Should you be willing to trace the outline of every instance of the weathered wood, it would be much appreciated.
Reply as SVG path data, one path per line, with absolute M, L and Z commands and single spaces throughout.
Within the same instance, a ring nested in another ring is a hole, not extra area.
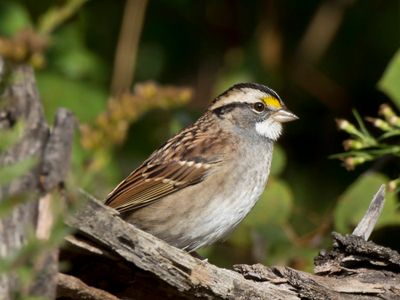
M 384 199 L 385 191 L 385 186 L 382 184 L 378 191 L 373 198 L 367 211 L 352 233 L 353 235 L 362 237 L 364 240 L 368 240 L 369 237 L 372 232 L 381 213 L 384 206 L 385 198 Z
M 211 299 L 221 298 L 226 299 L 298 299 L 291 291 L 281 289 L 270 283 L 261 283 L 246 279 L 241 275 L 233 271 L 219 268 L 206 262 L 195 258 L 186 252 L 169 245 L 148 233 L 142 231 L 127 223 L 117 216 L 115 211 L 105 206 L 93 199 L 88 199 L 84 208 L 67 220 L 67 224 L 104 247 L 121 259 L 133 264 L 143 270 L 148 271 L 175 288 L 178 294 L 186 295 L 188 297 L 199 297 Z
M 29 234 L 33 229 L 39 239 L 48 239 L 53 222 L 53 212 L 51 208 L 51 196 L 47 193 L 62 182 L 69 167 L 69 160 L 74 122 L 72 115 L 65 110 L 58 110 L 55 123 L 51 132 L 45 120 L 42 107 L 36 86 L 33 71 L 28 65 L 8 65 L 0 56 L 0 85 L 2 89 L 0 101 L 0 130 L 6 130 L 11 128 L 19 121 L 23 121 L 23 134 L 16 144 L 0 154 L 0 167 L 10 166 L 29 158 L 35 158 L 35 165 L 22 176 L 14 179 L 8 184 L 0 184 L 0 202 L 5 201 L 10 198 L 19 199 L 21 203 L 15 207 L 9 215 L 0 219 L 0 257 L 15 255 L 27 242 Z M 21 287 L 21 282 L 15 273 L 11 272 L 0 276 L 0 293 L 1 299 L 13 299 L 16 292 L 21 292 L 26 294 L 43 296 L 49 299 L 54 298 L 56 285 L 55 276 L 58 271 L 58 250 L 52 250 L 43 253 L 32 263 L 38 275 L 29 286 Z
M 186 252 L 171 246 L 151 235 L 138 229 L 119 218 L 118 213 L 83 193 L 78 194 L 87 204 L 65 222 L 79 233 L 67 238 L 67 243 L 61 253 L 61 258 L 69 263 L 69 275 L 58 273 L 58 250 L 44 251 L 33 264 L 37 275 L 31 285 L 24 288 L 25 294 L 43 296 L 49 299 L 55 298 L 57 285 L 57 295 L 66 299 L 192 299 L 196 298 L 213 299 L 400 299 L 400 256 L 397 252 L 367 240 L 381 212 L 384 202 L 384 191 L 382 187 L 375 196 L 365 216 L 351 235 L 343 236 L 333 232 L 333 250 L 322 251 L 315 261 L 315 275 L 284 267 L 268 267 L 261 265 L 236 265 L 233 270 L 222 269 L 192 256 Z M 30 157 L 37 158 L 36 164 L 22 176 L 5 185 L 0 183 L 0 202 L 10 197 L 22 197 L 23 201 L 7 217 L 0 219 L 0 257 L 14 254 L 26 244 L 29 229 L 33 229 L 38 239 L 48 239 L 54 222 L 54 216 L 52 212 L 53 190 L 62 184 L 68 169 L 74 123 L 72 115 L 66 110 L 58 110 L 52 131 L 46 123 L 32 71 L 29 67 L 20 65 L 9 68 L 0 57 L 0 85 L 2 105 L 0 109 L 0 130 L 11 128 L 20 120 L 24 121 L 24 132 L 20 140 L 8 150 L 0 154 L 0 167 L 14 164 Z M 21 291 L 21 282 L 13 272 L 0 276 L 0 299 L 13 299 L 14 291 Z M 8 77 L 12 79 L 3 91 L 4 81 Z
M 56 113 L 55 120 L 45 147 L 42 157 L 40 175 L 40 184 L 43 191 L 50 191 L 63 181 L 66 177 L 69 170 L 72 145 L 73 139 L 72 139 L 75 126 L 75 120 L 73 114 L 65 108 L 59 108 Z
M 120 299 L 111 294 L 99 289 L 94 288 L 87 285 L 79 279 L 75 277 L 60 273 L 57 276 L 57 293 L 58 297 L 71 298 L 77 300 L 116 300 Z
M 75 215 L 68 219 L 67 224 L 76 229 L 92 242 L 73 242 L 74 247 L 89 257 L 97 256 L 107 260 L 109 265 L 124 264 L 128 266 L 136 266 L 138 269 L 124 279 L 131 284 L 131 289 L 146 289 L 131 278 L 137 278 L 141 272 L 146 272 L 148 281 L 163 281 L 171 287 L 167 292 L 189 299 L 197 297 L 211 299 L 395 299 L 400 299 L 400 279 L 399 254 L 395 251 L 366 241 L 362 238 L 352 235 L 344 237 L 334 233 L 334 248 L 331 252 L 324 251 L 316 260 L 316 274 L 311 274 L 284 267 L 267 267 L 259 264 L 251 266 L 243 265 L 234 266 L 234 271 L 219 268 L 205 261 L 200 260 L 181 250 L 177 249 L 123 221 L 114 210 L 104 206 L 93 198 L 88 198 L 85 206 Z M 122 298 L 141 299 L 125 291 L 115 295 Z M 152 292 L 147 286 L 147 292 L 150 296 Z M 105 275 L 102 280 L 108 280 Z
M 378 245 L 370 241 L 366 241 L 360 237 L 352 235 L 343 236 L 334 232 L 333 235 L 333 249 L 330 251 L 321 251 L 319 255 L 315 259 L 315 273 L 320 274 L 333 274 L 354 273 L 358 266 L 361 268 L 391 271 L 400 274 L 400 254 L 392 249 Z
M 244 265 L 239 265 L 234 267 L 235 270 L 243 274 L 246 278 L 261 281 L 275 282 L 292 290 L 302 299 L 400 299 L 400 270 L 397 265 L 399 254 L 391 249 L 379 246 L 371 242 L 366 242 L 361 238 L 350 235 L 345 237 L 335 233 L 334 239 L 340 241 L 335 248 L 331 252 L 327 252 L 316 259 L 317 271 L 316 275 L 303 272 L 287 267 L 267 267 L 260 264 L 250 266 Z M 370 264 L 366 261 L 369 255 L 372 257 L 376 255 L 381 258 L 377 258 Z M 347 250 L 343 251 L 339 250 L 345 245 Z M 363 253 L 368 253 L 368 256 L 362 257 Z M 323 268 L 319 269 L 319 264 L 323 264 Z M 360 260 L 356 259 L 356 254 L 359 258 L 364 257 Z M 356 249 L 352 247 L 358 245 Z

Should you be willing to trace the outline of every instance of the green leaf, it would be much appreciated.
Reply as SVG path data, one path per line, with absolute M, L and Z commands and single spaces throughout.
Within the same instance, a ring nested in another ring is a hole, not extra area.
M 369 139 L 372 139 L 372 137 L 368 130 L 367 130 L 363 121 L 360 115 L 357 110 L 353 109 L 352 111 L 355 118 L 360 129 L 360 130 L 363 134 L 363 135 Z
M 284 181 L 271 178 L 264 192 L 261 196 L 256 205 L 243 222 L 250 226 L 258 226 L 268 224 L 282 224 L 286 223 L 291 213 L 293 205 L 293 197 L 290 188 Z
M 386 226 L 391 225 L 399 225 L 400 223 L 400 209 L 399 205 L 398 198 L 397 199 L 398 192 L 386 192 L 385 200 L 385 205 L 383 209 L 382 213 L 377 223 L 377 228 Z
M 88 122 L 94 119 L 105 107 L 107 96 L 106 92 L 98 86 L 79 80 L 70 80 L 58 74 L 46 71 L 37 74 L 37 81 L 44 105 L 46 108 L 46 116 L 50 121 L 59 106 L 70 109 L 81 122 Z
M 215 87 L 215 94 L 217 94 L 221 93 L 231 86 L 237 83 L 242 82 L 250 82 L 254 81 L 252 74 L 246 70 L 239 69 L 237 70 L 233 70 L 222 75 L 218 77 Z
M 23 122 L 19 121 L 13 128 L 6 130 L 4 130 L 0 131 L 0 152 L 3 151 L 8 148 L 15 144 L 21 137 L 22 136 L 24 127 Z
M 140 46 L 139 51 L 139 55 L 140 59 L 137 62 L 135 73 L 135 78 L 141 79 L 154 78 L 159 78 L 162 73 L 163 69 L 165 65 L 166 61 L 165 49 L 159 44 L 153 43 L 147 43 L 143 42 Z
M 7 166 L 3 166 L 0 170 L 0 184 L 3 185 L 10 183 L 13 180 L 23 175 L 30 169 L 34 166 L 37 161 L 36 157 L 31 157 L 12 165 Z
M 395 55 L 390 62 L 383 75 L 383 76 L 378 83 L 379 88 L 387 94 L 397 106 L 400 110 L 400 50 L 398 50 Z
M 368 173 L 358 178 L 340 197 L 334 213 L 335 226 L 335 230 L 342 233 L 351 233 L 355 227 L 363 217 L 374 195 L 380 187 L 380 185 L 388 182 L 388 178 L 381 174 L 375 173 Z M 383 227 L 383 226 L 391 224 L 400 224 L 400 212 L 396 209 L 397 203 L 396 196 L 392 193 L 386 193 L 386 199 L 384 208 L 375 228 Z
M 287 265 L 288 254 L 293 246 L 290 241 L 282 226 L 274 224 L 267 224 L 269 225 L 260 226 L 256 229 L 261 238 L 262 237 L 267 246 L 267 251 L 264 263 L 273 264 L 278 264 Z
M 76 13 L 87 0 L 68 0 L 70 1 L 65 1 L 64 5 L 60 6 L 54 6 L 47 10 L 39 19 L 38 23 L 37 30 L 40 34 L 47 35 L 53 32 L 56 28 L 64 23 Z
M 281 146 L 277 145 L 275 145 L 274 148 L 273 157 L 271 166 L 270 175 L 278 176 L 283 170 L 286 164 L 286 155 L 284 151 Z
M 251 247 L 251 236 L 250 232 L 251 228 L 242 222 L 242 224 L 237 227 L 229 237 L 229 238 L 230 243 L 236 247 L 243 247 L 241 248 Z
M 0 35 L 11 36 L 23 29 L 31 26 L 31 22 L 28 11 L 21 4 L 14 2 L 9 1 L 4 3 L 0 3 Z
M 83 78 L 88 81 L 103 82 L 107 79 L 108 72 L 105 68 L 105 63 L 91 50 L 85 45 L 85 38 L 82 32 L 82 29 L 76 22 L 58 31 L 53 37 L 51 50 L 52 64 L 56 70 L 65 75 L 70 79 L 77 79 L 81 80 Z
M 18 205 L 25 202 L 28 198 L 29 197 L 25 197 L 22 195 L 18 195 L 16 196 L 12 196 L 2 200 L 0 203 L 0 218 L 4 217 L 10 214 L 13 209 Z M 0 267 L 0 273 L 1 271 L 1 265 Z

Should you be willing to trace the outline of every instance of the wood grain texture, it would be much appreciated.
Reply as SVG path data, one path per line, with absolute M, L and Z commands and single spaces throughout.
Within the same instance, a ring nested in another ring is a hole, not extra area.
M 7 150 L 0 153 L 0 168 L 16 164 L 28 158 L 35 158 L 35 164 L 32 168 L 26 171 L 24 175 L 14 179 L 8 184 L 0 184 L 0 202 L 5 201 L 11 198 L 18 199 L 21 203 L 14 208 L 10 214 L 0 219 L 0 257 L 5 257 L 16 254 L 26 244 L 30 231 L 36 232 L 39 239 L 47 239 L 53 223 L 51 207 L 51 197 L 47 193 L 60 184 L 63 180 L 69 168 L 69 160 L 74 122 L 72 114 L 62 109 L 57 112 L 55 124 L 51 131 L 45 120 L 32 69 L 26 65 L 14 65 L 6 62 L 0 56 L 0 78 L 2 88 L 0 102 L 0 130 L 12 129 L 18 121 L 23 123 L 23 132 L 21 138 Z M 58 250 L 44 252 L 34 263 L 34 267 L 38 275 L 29 287 L 24 287 L 24 294 L 40 295 L 50 299 L 55 297 L 55 276 L 58 271 Z M 22 292 L 21 282 L 15 273 L 11 272 L 0 277 L 0 299 L 13 299 L 16 291 Z
M 67 224 L 91 241 L 90 246 L 85 246 L 85 243 L 75 243 L 75 251 L 87 254 L 86 258 L 95 256 L 107 260 L 96 264 L 114 265 L 125 264 L 131 272 L 124 280 L 131 283 L 130 289 L 124 288 L 114 292 L 120 298 L 141 299 L 136 293 L 142 288 L 151 299 L 162 299 L 162 297 L 152 295 L 152 290 L 137 279 L 146 274 L 144 282 L 157 284 L 161 281 L 167 284 L 165 295 L 170 295 L 170 300 L 180 296 L 186 299 L 356 299 L 400 299 L 400 279 L 399 254 L 395 251 L 353 235 L 343 236 L 334 232 L 333 239 L 333 250 L 322 252 L 316 259 L 316 274 L 311 274 L 286 267 L 268 267 L 260 264 L 234 266 L 234 270 L 221 269 L 205 261 L 200 260 L 181 250 L 171 246 L 151 235 L 138 229 L 119 218 L 116 212 L 92 198 L 88 198 L 85 206 L 75 215 L 68 219 Z M 92 250 L 97 244 L 98 250 Z M 121 269 L 118 273 L 127 272 Z M 99 272 L 93 271 L 92 276 Z M 107 253 L 107 259 L 102 253 Z M 102 280 L 108 280 L 105 275 Z
M 65 221 L 78 234 L 67 238 L 65 247 L 60 252 L 61 260 L 69 263 L 68 275 L 58 273 L 58 250 L 44 251 L 35 262 L 37 274 L 32 284 L 26 288 L 29 295 L 39 295 L 49 300 L 58 296 L 66 299 L 273 299 L 400 299 L 400 253 L 367 240 L 383 207 L 384 191 L 380 189 L 353 235 L 341 235 L 333 232 L 333 245 L 330 251 L 322 250 L 315 260 L 315 274 L 303 272 L 286 267 L 269 267 L 261 265 L 235 265 L 232 270 L 223 269 L 192 256 L 186 252 L 171 246 L 151 235 L 138 229 L 122 220 L 116 211 L 102 204 L 84 193 L 77 194 L 85 204 L 78 212 Z M 72 136 L 75 122 L 71 114 L 63 109 L 58 110 L 52 130 L 46 123 L 35 83 L 33 71 L 25 65 L 9 65 L 0 58 L 0 82 L 12 74 L 13 80 L 1 87 L 0 130 L 12 128 L 19 120 L 23 120 L 25 126 L 21 139 L 14 145 L 0 154 L 0 167 L 12 165 L 32 156 L 38 158 L 35 166 L 9 184 L 0 186 L 0 203 L 10 197 L 25 197 L 23 201 L 8 215 L 0 220 L 0 255 L 4 257 L 15 253 L 27 243 L 28 228 L 34 229 L 38 238 L 47 239 L 53 223 L 51 211 L 51 191 L 61 185 L 68 170 Z M 0 275 L 0 300 L 14 299 L 14 291 L 21 291 L 21 282 L 14 272 Z
M 67 224 L 108 249 L 118 257 L 131 263 L 143 270 L 148 271 L 175 288 L 180 293 L 185 295 L 213 299 L 217 298 L 234 299 L 267 299 L 273 297 L 277 299 L 297 299 L 294 294 L 289 291 L 282 290 L 270 283 L 260 283 L 244 279 L 242 275 L 230 270 L 222 269 L 208 263 L 195 258 L 186 252 L 171 246 L 151 235 L 138 229 L 116 216 L 114 211 L 93 199 L 88 199 L 86 206 L 75 215 L 68 219 Z

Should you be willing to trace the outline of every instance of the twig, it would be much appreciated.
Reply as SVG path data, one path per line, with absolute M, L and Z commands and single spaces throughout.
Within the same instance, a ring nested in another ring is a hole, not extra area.
M 57 276 L 57 297 L 66 297 L 67 299 L 84 300 L 116 300 L 120 299 L 111 294 L 100 289 L 95 288 L 87 285 L 79 279 L 73 276 L 68 275 L 60 273 Z
M 133 80 L 139 41 L 143 25 L 144 18 L 148 0 L 127 0 L 125 6 L 122 24 L 115 55 L 111 87 L 111 94 L 118 97 L 120 94 L 128 92 Z
M 369 206 L 367 211 L 357 226 L 354 230 L 352 234 L 356 236 L 362 237 L 364 240 L 368 240 L 369 237 L 372 232 L 381 213 L 384 206 L 385 186 L 382 184 L 378 191 L 373 198 Z
M 332 41 L 338 31 L 339 27 L 343 20 L 343 17 L 349 6 L 355 2 L 352 0 L 346 0 L 344 1 L 322 1 L 312 18 L 297 50 L 297 55 L 299 60 L 305 60 L 314 64 L 319 61 L 323 54 L 325 53 Z
M 63 23 L 69 18 L 77 12 L 80 8 L 87 0 L 68 0 L 63 6 L 57 7 L 51 7 L 45 14 L 41 16 L 38 26 L 38 32 L 43 35 L 47 35 L 56 29 L 59 25 Z

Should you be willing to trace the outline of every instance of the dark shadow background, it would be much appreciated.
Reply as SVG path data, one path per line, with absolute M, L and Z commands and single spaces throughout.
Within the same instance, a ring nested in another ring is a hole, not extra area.
M 340 161 L 329 159 L 329 155 L 344 151 L 341 144 L 347 136 L 336 129 L 335 118 L 353 119 L 351 111 L 355 107 L 362 116 L 376 116 L 380 104 L 391 100 L 377 88 L 377 84 L 389 62 L 399 47 L 399 2 L 379 0 L 362 1 L 348 0 L 313 1 L 275 0 L 263 1 L 207 0 L 201 1 L 160 0 L 148 2 L 137 50 L 131 85 L 150 80 L 162 84 L 193 87 L 194 97 L 185 107 L 150 110 L 129 125 L 129 134 L 123 143 L 103 152 L 80 150 L 78 141 L 75 150 L 75 167 L 92 176 L 83 182 L 76 171 L 74 180 L 84 185 L 100 199 L 119 181 L 130 172 L 158 146 L 178 129 L 195 120 L 214 97 L 234 83 L 245 81 L 253 81 L 268 85 L 279 93 L 289 108 L 299 116 L 300 120 L 285 127 L 285 133 L 279 142 L 286 158 L 286 165 L 278 177 L 292 194 L 290 211 L 284 224 L 275 225 L 281 229 L 270 232 L 263 227 L 261 237 L 253 236 L 253 229 L 244 229 L 235 235 L 234 242 L 229 240 L 222 245 L 203 251 L 213 261 L 222 264 L 258 261 L 257 250 L 266 252 L 266 262 L 287 264 L 306 269 L 312 264 L 311 257 L 329 240 L 329 232 L 334 228 L 333 216 L 337 202 L 348 186 L 362 174 L 374 170 L 395 178 L 399 173 L 398 160 L 389 158 L 382 162 L 366 164 L 350 172 L 343 168 Z M 105 108 L 109 97 L 117 45 L 121 41 L 120 32 L 126 1 L 97 1 L 86 2 L 77 12 L 52 33 L 46 55 L 46 66 L 37 72 L 40 90 L 49 111 L 60 105 L 70 107 L 82 122 L 92 123 Z M 45 1 L 23 0 L 0 3 L 0 16 L 10 16 L 10 11 L 22 11 L 35 25 L 48 9 L 56 4 L 62 5 L 65 1 Z M 86 169 L 88 156 L 103 159 L 103 164 L 97 169 Z M 377 239 L 399 248 L 398 242 L 386 236 L 385 230 L 379 229 Z M 9 24 L 4 18 L 0 25 L 3 34 L 8 33 Z M 389 228 L 392 236 L 399 233 L 397 225 Z M 271 244 L 275 241 L 283 246 L 277 250 Z M 258 248 L 257 243 L 266 245 Z M 242 233 L 244 242 L 240 242 Z

